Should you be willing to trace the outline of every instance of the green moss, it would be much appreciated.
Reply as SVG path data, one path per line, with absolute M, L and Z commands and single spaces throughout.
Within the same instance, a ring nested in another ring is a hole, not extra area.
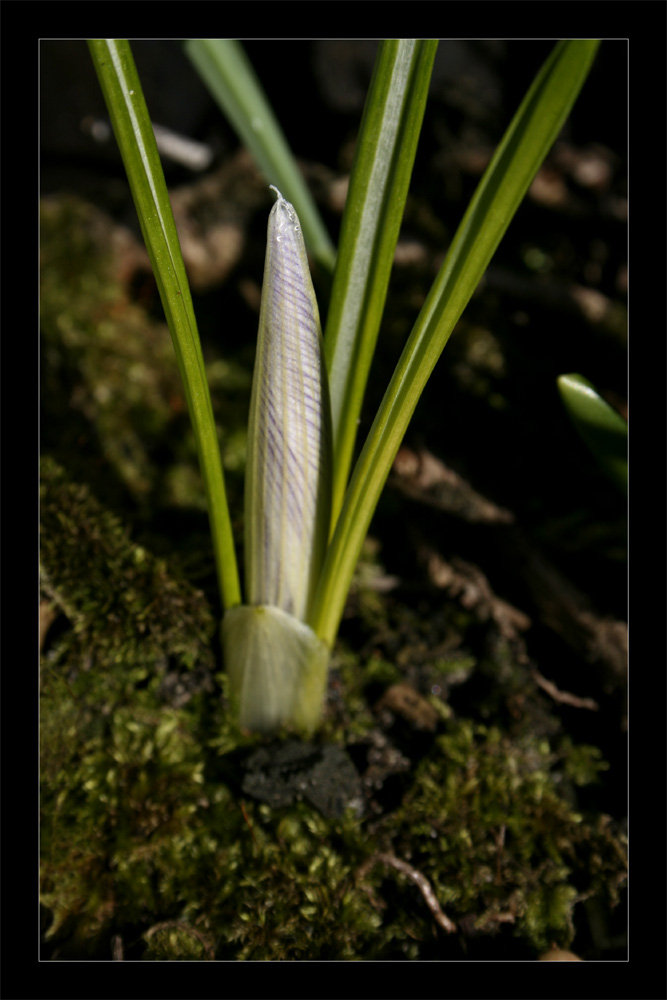
M 132 543 L 127 528 L 95 499 L 86 485 L 70 481 L 65 471 L 48 457 L 41 463 L 41 562 L 42 588 L 68 618 L 73 628 L 65 640 L 70 673 L 76 658 L 80 673 L 88 673 L 94 663 L 97 675 L 118 664 L 119 668 L 110 681 L 111 685 L 125 684 L 130 691 L 170 655 L 186 668 L 203 661 L 212 664 L 210 641 L 216 625 L 204 595 L 171 575 L 165 560 L 157 559 L 141 546 Z
M 581 886 L 596 892 L 602 891 L 601 870 L 622 880 L 619 845 L 607 830 L 594 830 L 560 796 L 557 789 L 558 775 L 553 773 L 554 756 L 547 741 L 527 738 L 514 741 L 496 730 L 462 719 L 449 724 L 447 733 L 437 739 L 434 752 L 422 763 L 414 785 L 396 814 L 385 822 L 397 855 L 407 858 L 431 880 L 439 900 L 449 912 L 476 914 L 476 927 L 494 927 L 499 917 L 515 926 L 517 935 L 537 952 L 552 944 L 568 946 L 573 938 L 572 911 Z M 592 883 L 591 870 L 598 870 Z
M 212 944 L 205 935 L 181 921 L 166 921 L 152 928 L 150 933 L 146 935 L 146 948 L 143 958 L 147 961 L 199 961 L 212 958 L 214 950 Z
M 535 954 L 550 944 L 570 945 L 576 899 L 622 878 L 622 850 L 608 829 L 590 827 L 558 797 L 551 772 L 553 757 L 542 743 L 516 745 L 496 731 L 462 719 L 449 724 L 413 776 L 412 786 L 396 811 L 372 822 L 350 816 L 327 821 L 305 802 L 277 810 L 240 796 L 223 776 L 240 772 L 235 748 L 220 754 L 209 744 L 195 700 L 179 711 L 157 704 L 149 686 L 107 715 L 90 706 L 85 714 L 58 689 L 59 715 L 46 710 L 52 730 L 63 730 L 59 759 L 45 769 L 44 820 L 44 901 L 55 913 L 55 938 L 74 917 L 78 952 L 100 940 L 105 928 L 133 928 L 141 957 L 152 959 L 222 958 L 255 960 L 412 958 L 457 955 L 454 943 L 438 940 L 431 913 L 417 889 L 400 874 L 376 863 L 360 878 L 362 866 L 382 850 L 407 860 L 429 880 L 442 907 L 456 921 L 473 920 L 478 933 L 491 933 L 503 919 Z M 225 729 L 225 716 L 218 712 L 215 725 Z M 233 731 L 227 730 L 227 748 L 234 747 Z M 168 920 L 176 925 L 152 930 Z
M 361 838 L 358 824 L 352 818 L 334 822 L 326 821 L 301 803 L 289 810 L 274 812 L 267 806 L 249 807 L 248 814 L 253 833 L 253 851 L 240 875 L 233 902 L 225 915 L 223 935 L 234 957 L 242 959 L 352 959 L 365 957 L 359 950 L 374 933 L 379 920 L 367 897 L 356 890 L 354 873 L 360 859 Z
M 537 951 L 545 951 L 554 946 L 565 947 L 571 943 L 574 936 L 572 914 L 578 891 L 565 881 L 568 874 L 567 868 L 561 872 L 555 869 L 546 872 L 542 884 L 532 890 L 527 889 L 522 893 L 520 914 L 518 927 L 522 935 L 526 937 Z
M 600 774 L 608 770 L 609 765 L 603 759 L 599 748 L 587 745 L 575 745 L 569 737 L 564 737 L 560 745 L 560 751 L 563 757 L 564 774 L 578 787 L 599 783 Z
M 146 310 L 132 301 L 126 281 L 142 264 L 142 250 L 128 231 L 115 226 L 103 213 L 75 197 L 44 199 L 41 208 L 41 256 L 40 319 L 43 348 L 43 397 L 46 417 L 44 424 L 47 446 L 76 456 L 92 437 L 110 471 L 122 481 L 138 501 L 147 496 L 154 488 L 160 474 L 152 454 L 186 408 L 167 326 L 150 320 Z M 58 427 L 57 440 L 52 432 Z
M 44 198 L 40 213 L 40 321 L 42 340 L 43 445 L 54 455 L 63 456 L 70 468 L 78 461 L 88 481 L 96 482 L 98 475 L 106 493 L 125 501 L 125 490 L 139 506 L 153 515 L 156 509 L 175 507 L 205 510 L 205 502 L 183 389 L 169 332 L 152 314 L 160 311 L 158 295 L 144 249 L 129 232 L 94 207 L 73 196 Z M 216 419 L 226 429 L 221 450 L 232 494 L 238 490 L 244 461 L 251 368 L 228 357 L 207 363 L 207 373 Z
M 615 906 L 625 873 L 624 842 L 606 816 L 585 817 L 573 804 L 576 791 L 597 780 L 605 765 L 596 748 L 577 746 L 564 737 L 539 694 L 525 698 L 527 667 L 513 658 L 511 644 L 489 640 L 479 661 L 462 647 L 447 655 L 464 661 L 495 719 L 507 718 L 506 706 L 522 707 L 504 727 L 443 711 L 436 734 L 422 734 L 410 770 L 400 771 L 400 794 L 390 807 L 328 820 L 306 801 L 273 809 L 242 792 L 245 753 L 262 741 L 239 732 L 227 716 L 224 677 L 217 674 L 213 646 L 216 624 L 206 599 L 146 549 L 135 544 L 127 527 L 49 458 L 42 467 L 42 585 L 61 614 L 58 635 L 47 643 L 42 666 L 42 898 L 53 918 L 48 940 L 52 957 L 109 958 L 112 938 L 119 934 L 128 957 L 152 960 L 320 960 L 463 958 L 468 941 L 502 932 L 529 957 L 551 945 L 570 946 L 581 898 Z M 387 743 L 372 706 L 379 692 L 407 676 L 402 648 L 409 644 L 418 677 L 430 684 L 427 642 L 438 637 L 433 618 L 396 607 L 376 623 L 383 641 L 367 645 L 363 658 L 343 644 L 336 650 L 328 720 L 320 739 L 344 746 Z M 428 880 L 441 906 L 459 928 L 458 935 L 443 935 L 416 884 L 378 859 L 384 852 L 408 862 Z M 451 624 L 446 615 L 439 624 L 446 635 Z

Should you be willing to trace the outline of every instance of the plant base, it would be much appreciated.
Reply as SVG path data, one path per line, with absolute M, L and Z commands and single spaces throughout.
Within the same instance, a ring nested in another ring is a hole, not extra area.
M 305 624 L 277 607 L 240 605 L 226 611 L 221 630 L 224 659 L 229 676 L 232 702 L 241 726 L 257 732 L 275 732 L 287 726 L 308 734 L 316 728 L 321 717 L 327 678 L 329 650 L 326 644 Z

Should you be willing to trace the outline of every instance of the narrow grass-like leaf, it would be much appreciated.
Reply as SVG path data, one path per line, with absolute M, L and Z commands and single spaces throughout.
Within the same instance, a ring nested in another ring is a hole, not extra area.
M 187 40 L 185 50 L 239 136 L 250 151 L 269 182 L 277 184 L 298 210 L 306 243 L 314 258 L 330 273 L 334 268 L 335 250 L 318 210 L 276 118 L 242 46 L 238 41 L 226 39 Z
M 437 41 L 393 40 L 381 43 L 362 121 L 344 214 L 325 336 L 325 345 L 331 397 L 334 449 L 333 524 L 340 510 L 352 460 L 360 412 L 383 310 L 424 112 Z
M 305 621 L 324 557 L 329 532 L 331 483 L 331 444 L 330 407 L 318 309 L 299 220 L 294 209 L 276 190 L 277 198 L 269 218 L 257 348 L 250 411 L 245 491 L 246 594 L 250 605 L 273 605 Z
M 195 316 L 180 246 L 150 119 L 128 41 L 109 40 L 90 40 L 89 48 L 104 95 L 127 174 L 145 242 L 150 258 L 174 346 L 192 423 L 207 501 L 220 592 L 225 608 L 240 603 L 240 585 L 217 436 Z
M 580 435 L 595 457 L 601 468 L 622 493 L 627 493 L 627 450 L 628 428 L 626 421 L 598 394 L 593 385 L 579 374 L 560 375 L 557 382 L 561 397 L 569 416 Z
M 376 505 L 401 441 L 425 385 L 445 345 L 544 158 L 558 134 L 586 78 L 599 43 L 595 41 L 559 41 L 535 79 L 507 131 L 475 193 L 407 343 L 357 463 L 331 541 L 309 623 L 327 644 L 334 642 L 353 572 Z

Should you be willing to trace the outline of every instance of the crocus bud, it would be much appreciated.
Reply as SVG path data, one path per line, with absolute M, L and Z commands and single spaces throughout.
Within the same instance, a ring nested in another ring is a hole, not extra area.
M 226 611 L 221 634 L 232 696 L 242 727 L 270 732 L 288 724 L 310 733 L 319 722 L 326 683 L 329 649 L 306 623 L 327 546 L 331 506 L 331 416 L 319 314 L 303 238 L 295 209 L 275 189 L 277 198 L 269 217 L 258 339 L 251 402 L 245 489 L 245 559 L 247 604 Z
M 331 505 L 331 416 L 318 307 L 312 282 L 302 233 L 295 210 L 274 187 L 278 198 L 270 213 L 250 417 L 245 493 L 245 554 L 247 603 L 275 605 L 305 622 L 326 549 Z

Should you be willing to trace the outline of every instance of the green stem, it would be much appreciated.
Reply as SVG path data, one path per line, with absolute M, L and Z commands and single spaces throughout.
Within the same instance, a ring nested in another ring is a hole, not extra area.
M 206 494 L 219 586 L 224 607 L 229 608 L 241 602 L 239 577 L 216 430 L 199 337 L 189 287 L 163 173 L 150 119 L 129 44 L 126 40 L 89 40 L 89 48 L 106 102 L 125 167 L 147 249 L 150 257 L 182 377 Z

